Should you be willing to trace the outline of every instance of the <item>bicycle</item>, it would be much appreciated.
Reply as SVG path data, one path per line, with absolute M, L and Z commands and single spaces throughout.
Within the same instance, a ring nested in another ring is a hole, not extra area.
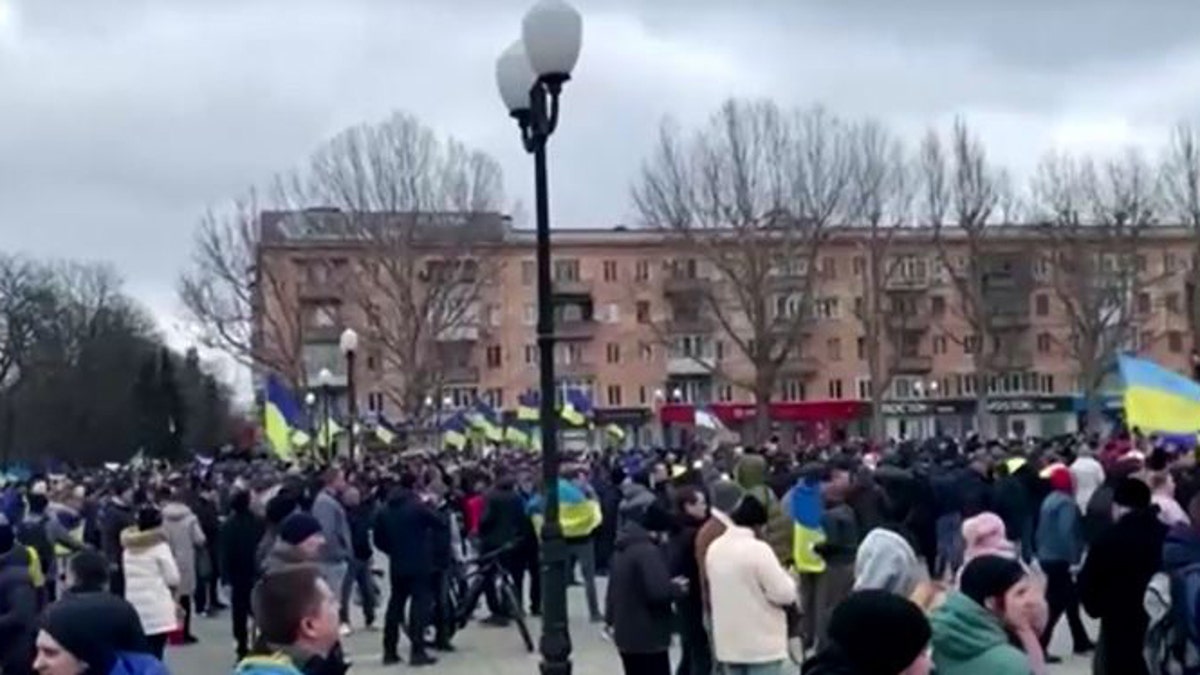
M 451 579 L 448 585 L 450 610 L 454 629 L 461 629 L 468 625 L 481 596 L 488 591 L 487 584 L 490 578 L 496 583 L 501 614 L 515 623 L 528 652 L 532 653 L 536 647 L 525 619 L 526 615 L 516 592 L 516 586 L 511 576 L 501 563 L 501 557 L 512 550 L 513 546 L 506 546 L 463 562 L 463 567 Z

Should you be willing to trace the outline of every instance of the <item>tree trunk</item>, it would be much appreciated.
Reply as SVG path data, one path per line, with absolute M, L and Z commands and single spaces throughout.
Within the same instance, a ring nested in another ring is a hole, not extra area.
M 771 429 L 770 410 L 770 403 L 773 392 L 774 377 L 758 374 L 755 380 L 755 434 L 753 442 L 758 445 L 764 444 L 769 438 Z

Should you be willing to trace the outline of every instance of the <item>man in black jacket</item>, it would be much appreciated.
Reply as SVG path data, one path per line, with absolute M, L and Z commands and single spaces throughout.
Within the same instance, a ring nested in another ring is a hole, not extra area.
M 21 675 L 33 672 L 31 668 L 34 656 L 34 646 L 37 629 L 37 596 L 30 577 L 31 558 L 24 547 L 17 545 L 13 527 L 6 521 L 0 523 L 0 673 Z
M 232 630 L 237 646 L 237 656 L 240 661 L 248 652 L 249 646 L 247 625 L 251 610 L 252 591 L 257 578 L 258 563 L 256 550 L 265 533 L 265 523 L 250 510 L 250 494 L 244 491 L 238 491 L 233 494 L 230 501 L 231 515 L 221 527 L 219 543 L 220 561 L 219 567 L 224 581 L 230 588 Z
M 504 475 L 498 478 L 493 489 L 485 496 L 483 510 L 479 525 L 479 536 L 482 556 L 504 549 L 499 555 L 500 566 L 513 578 L 518 601 L 523 601 L 522 568 L 523 539 L 528 530 L 526 524 L 529 518 L 526 514 L 524 501 L 515 488 L 515 481 L 512 476 Z M 495 579 L 488 579 L 485 583 L 489 608 L 492 615 L 487 621 L 499 625 L 506 623 L 508 618 L 495 591 Z
M 123 548 L 120 542 L 120 533 L 135 524 L 133 508 L 133 488 L 128 482 L 118 482 L 113 487 L 111 496 L 100 509 L 100 524 L 102 549 L 109 563 L 111 576 L 110 583 L 110 591 L 119 596 L 124 596 L 124 576 L 122 564 Z
M 372 503 L 364 502 L 358 487 L 350 485 L 341 496 L 346 511 L 351 543 L 351 556 L 345 578 L 340 593 L 340 620 L 343 625 L 350 625 L 350 609 L 352 593 L 355 585 L 359 586 L 365 623 L 368 630 L 374 625 L 376 600 L 374 582 L 371 575 L 373 551 L 371 546 L 370 535 L 374 508 Z
M 424 630 L 428 622 L 432 595 L 431 581 L 435 565 L 435 534 L 440 526 L 438 515 L 415 491 L 417 477 L 408 473 L 401 476 L 398 487 L 391 494 L 385 508 L 377 514 L 373 530 L 375 546 L 389 557 L 391 592 L 386 608 L 383 635 L 384 665 L 399 663 L 398 648 L 399 627 L 405 606 L 409 604 L 407 633 L 411 644 L 410 664 L 414 666 L 430 665 L 437 662 L 425 649 Z

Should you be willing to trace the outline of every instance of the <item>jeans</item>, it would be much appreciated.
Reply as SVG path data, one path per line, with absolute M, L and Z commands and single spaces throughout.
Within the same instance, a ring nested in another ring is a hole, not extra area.
M 385 656 L 397 655 L 399 628 L 405 617 L 405 606 L 408 605 L 407 635 L 410 640 L 412 654 L 424 653 L 424 629 L 427 624 L 431 594 L 429 577 L 391 575 L 391 593 L 386 607 L 383 634 L 383 651 Z
M 961 533 L 962 521 L 961 515 L 957 513 L 949 513 L 938 517 L 935 526 L 936 531 L 937 549 L 936 559 L 933 571 L 933 576 L 939 579 L 944 577 L 948 571 L 952 577 L 962 565 L 965 546 Z
M 1074 581 L 1071 575 L 1069 563 L 1064 561 L 1046 561 L 1041 565 L 1046 577 L 1046 599 L 1049 611 L 1048 621 L 1041 637 L 1043 647 L 1048 645 L 1054 629 L 1062 615 L 1066 614 L 1075 650 L 1081 650 L 1090 645 L 1091 641 L 1081 620 L 1079 612 L 1079 602 Z
M 622 662 L 624 675 L 670 675 L 670 663 L 668 651 L 649 653 L 635 653 L 621 652 L 620 657 Z
M 351 559 L 340 590 L 340 602 L 339 619 L 341 623 L 350 624 L 349 616 L 353 589 L 356 584 L 359 589 L 365 623 L 368 627 L 374 624 L 376 602 L 374 581 L 371 575 L 371 560 Z
M 251 588 L 243 588 L 233 587 L 230 593 L 232 631 L 236 644 L 237 656 L 239 660 L 249 652 L 249 641 L 248 624 L 251 613 Z
M 599 622 L 601 618 L 596 588 L 596 581 L 594 541 L 590 538 L 581 540 L 567 540 L 566 547 L 571 570 L 577 561 L 582 573 L 585 592 L 590 617 L 593 622 Z
M 749 664 L 723 663 L 726 675 L 782 675 L 782 661 L 775 661 L 763 663 Z

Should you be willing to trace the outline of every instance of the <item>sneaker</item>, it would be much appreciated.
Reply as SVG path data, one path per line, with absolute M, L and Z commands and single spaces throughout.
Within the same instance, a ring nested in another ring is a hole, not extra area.
M 382 664 L 385 666 L 395 665 L 401 663 L 402 659 L 396 654 L 385 654 L 382 659 Z
M 350 636 L 353 632 L 352 627 L 347 623 L 342 623 L 339 629 L 339 633 L 341 637 L 346 637 Z
M 182 639 L 182 644 L 187 645 L 193 645 L 198 643 L 201 641 L 193 635 L 185 635 Z
M 423 652 L 410 655 L 409 664 L 414 667 L 418 667 L 432 665 L 436 664 L 438 660 L 435 657 Z

